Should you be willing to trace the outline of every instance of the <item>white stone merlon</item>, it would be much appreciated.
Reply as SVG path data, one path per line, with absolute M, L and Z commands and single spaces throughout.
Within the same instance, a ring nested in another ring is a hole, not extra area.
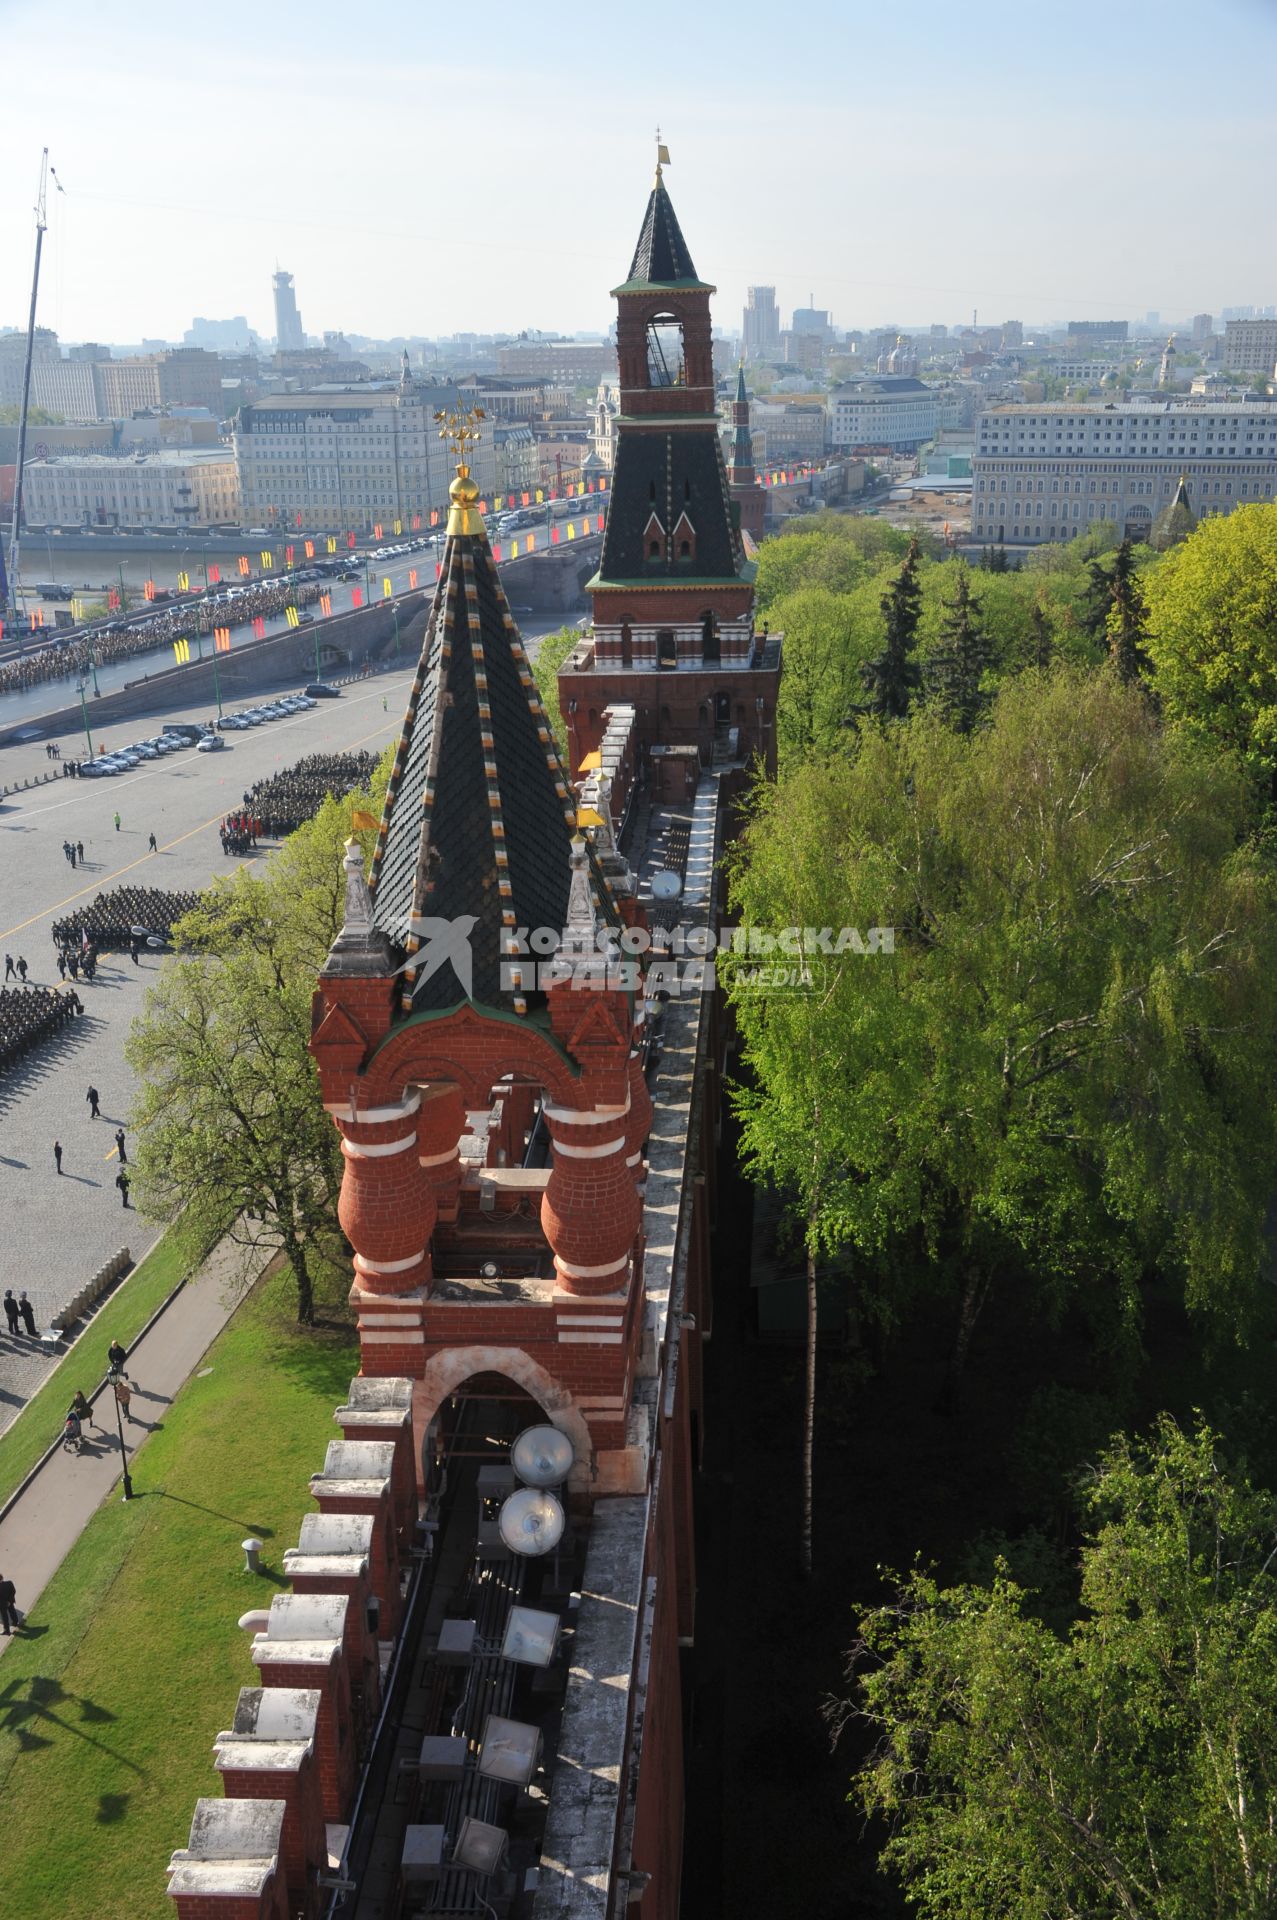
M 259 1897 L 279 1865 L 279 1845 L 286 1804 L 282 1799 L 200 1799 L 196 1802 L 188 1847 L 173 1852 L 168 1869 L 170 1875 L 169 1896 L 207 1894 L 222 1897 Z
M 573 1660 L 559 1737 L 552 1792 L 541 1849 L 540 1884 L 533 1905 L 533 1920 L 604 1920 L 609 1910 L 611 1862 L 625 1795 L 624 1770 L 631 1687 L 639 1635 L 649 1500 L 646 1496 L 599 1500 L 594 1509 L 573 1649 Z
M 319 1689 L 267 1688 L 258 1686 L 241 1688 L 231 1731 L 219 1735 L 219 1740 L 259 1739 L 267 1742 L 296 1741 L 309 1742 L 313 1740 L 321 1694 Z
M 356 1376 L 350 1383 L 346 1404 L 337 1408 L 333 1416 L 336 1423 L 348 1427 L 398 1429 L 411 1424 L 412 1411 L 412 1380 L 402 1377 L 370 1377 Z
M 341 1655 L 349 1599 L 344 1595 L 290 1595 L 275 1595 L 271 1603 L 268 1629 L 255 1637 L 251 1649 L 252 1659 L 258 1667 L 280 1664 L 330 1665 Z
M 379 1492 L 389 1487 L 394 1468 L 395 1446 L 391 1441 L 340 1441 L 331 1441 L 326 1451 L 323 1473 L 311 1477 L 310 1488 L 313 1497 L 320 1498 L 325 1494 L 358 1498 L 376 1497 Z

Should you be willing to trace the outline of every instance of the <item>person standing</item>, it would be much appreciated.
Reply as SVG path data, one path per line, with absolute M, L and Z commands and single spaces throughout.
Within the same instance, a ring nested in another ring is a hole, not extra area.
M 16 1605 L 16 1591 L 14 1582 L 9 1578 L 0 1574 L 0 1622 L 3 1622 L 3 1633 L 7 1638 L 18 1626 L 18 1611 Z
M 114 826 L 117 833 L 120 831 L 121 825 L 121 816 L 118 810 L 114 813 Z
M 118 1127 L 114 1136 L 120 1164 L 122 1166 L 127 1165 L 126 1139 L 124 1127 Z
M 131 1412 L 131 1387 L 126 1377 L 121 1373 L 114 1378 L 113 1385 L 116 1400 L 125 1418 L 132 1422 L 134 1418 Z
M 130 1184 L 129 1175 L 122 1170 L 116 1177 L 115 1184 L 122 1194 L 122 1205 L 125 1210 L 130 1210 L 129 1192 Z
M 3 1303 L 10 1334 L 16 1336 L 19 1331 L 19 1317 L 18 1304 L 11 1288 L 5 1291 Z
M 17 962 L 17 970 L 22 983 L 26 984 L 28 967 L 24 957 L 19 955 Z
M 62 1166 L 63 1150 L 60 1141 L 55 1139 L 53 1146 L 53 1150 L 56 1166 L 57 1175 L 61 1176 L 63 1170 Z
M 84 847 L 82 842 L 76 842 L 76 851 L 80 865 L 83 865 L 85 860 Z
M 57 963 L 60 978 L 65 982 L 67 975 L 67 964 L 64 952 L 59 952 Z
M 11 954 L 5 953 L 5 982 L 15 975 L 15 970 L 13 960 Z
M 94 1086 L 90 1085 L 87 1091 L 86 1098 L 90 1106 L 90 1115 L 91 1119 L 99 1118 L 100 1097 L 98 1091 Z
M 33 1308 L 26 1291 L 20 1293 L 18 1305 L 27 1334 L 33 1338 L 38 1338 L 38 1330 L 35 1320 Z
M 135 967 L 139 965 L 139 943 L 135 937 L 130 943 L 130 957 Z
M 158 850 L 157 843 L 155 834 L 152 831 L 149 836 L 149 851 L 155 854 Z

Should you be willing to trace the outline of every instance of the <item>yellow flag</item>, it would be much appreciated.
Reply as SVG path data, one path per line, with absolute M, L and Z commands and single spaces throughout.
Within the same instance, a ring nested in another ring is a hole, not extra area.
M 535 494 L 535 499 L 537 504 L 543 504 L 544 500 L 544 494 L 542 489 L 538 488 Z
M 179 571 L 177 578 L 177 584 L 180 591 L 185 591 L 189 590 L 189 574 L 185 571 Z
M 294 606 L 289 606 L 286 610 L 287 621 L 289 626 L 295 628 L 299 626 L 299 616 L 298 609 Z
M 398 537 L 402 532 L 402 523 L 400 519 L 395 519 L 393 523 L 394 532 Z
M 337 549 L 337 544 L 335 536 L 328 536 L 326 541 L 327 551 L 330 555 L 336 553 Z
M 574 523 L 570 521 L 567 524 L 567 537 L 569 541 L 575 540 L 576 536 Z
M 378 830 L 379 822 L 375 817 L 363 810 L 355 809 L 352 815 L 352 830 Z
M 271 552 L 267 550 L 262 550 L 260 556 L 261 566 L 265 569 L 270 569 L 273 565 L 273 557 Z
M 393 589 L 390 577 L 387 576 L 383 578 L 383 597 L 391 597 Z

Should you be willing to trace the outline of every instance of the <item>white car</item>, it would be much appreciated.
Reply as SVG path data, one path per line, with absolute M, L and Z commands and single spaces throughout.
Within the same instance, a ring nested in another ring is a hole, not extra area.
M 147 742 L 131 744 L 128 751 L 142 759 L 157 759 L 159 755 L 157 750 Z

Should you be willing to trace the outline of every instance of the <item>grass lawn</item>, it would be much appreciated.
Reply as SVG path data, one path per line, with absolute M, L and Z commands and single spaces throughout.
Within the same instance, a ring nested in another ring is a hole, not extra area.
M 237 1616 L 283 1589 L 282 1560 L 311 1504 L 307 1483 L 337 1432 L 331 1417 L 359 1363 L 354 1328 L 339 1322 L 304 1334 L 294 1325 L 295 1291 L 288 1269 L 260 1283 L 207 1356 L 208 1375 L 190 1380 L 136 1460 L 134 1502 L 113 1498 L 100 1510 L 42 1596 L 27 1631 L 0 1660 L 0 1797 L 25 1815 L 9 1821 L 0 1855 L 0 1915 L 93 1914 L 104 1920 L 172 1920 L 164 1868 L 172 1849 L 186 1844 L 195 1798 L 222 1791 L 210 1754 L 214 1734 L 230 1724 L 239 1688 L 256 1680 Z M 252 1532 L 265 1542 L 266 1578 L 245 1576 L 240 1541 Z
M 106 1371 L 106 1352 L 115 1338 L 128 1348 L 166 1297 L 194 1267 L 190 1259 L 179 1251 L 171 1234 L 161 1238 L 93 1318 L 36 1393 L 0 1437 L 0 1504 L 7 1500 L 60 1431 L 63 1414 L 76 1386 L 90 1393 Z

